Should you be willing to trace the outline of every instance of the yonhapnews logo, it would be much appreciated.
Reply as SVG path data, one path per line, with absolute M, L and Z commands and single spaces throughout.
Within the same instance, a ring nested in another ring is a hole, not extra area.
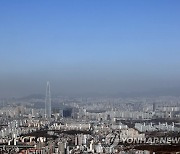
M 139 138 L 128 137 L 126 138 L 127 137 L 122 137 L 116 132 L 114 133 L 110 133 L 106 136 L 105 140 L 106 144 L 113 147 L 118 145 L 119 144 L 179 144 L 180 142 L 180 137 L 155 137 Z

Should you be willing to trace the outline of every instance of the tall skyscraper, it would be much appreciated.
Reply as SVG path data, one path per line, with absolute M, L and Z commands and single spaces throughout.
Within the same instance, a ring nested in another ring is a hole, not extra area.
M 156 103 L 154 101 L 153 106 L 153 111 L 157 110 L 156 109 Z
M 45 106 L 45 117 L 47 118 L 51 118 L 51 96 L 50 87 L 50 83 L 48 80 L 47 84 L 46 91 Z

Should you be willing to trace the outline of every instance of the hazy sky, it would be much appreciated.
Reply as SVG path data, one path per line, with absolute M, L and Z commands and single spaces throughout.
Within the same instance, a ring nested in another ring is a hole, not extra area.
M 111 94 L 144 92 L 148 92 L 156 91 L 161 93 L 165 90 L 170 92 L 180 93 L 180 1 L 178 0 L 92 0 L 30 0 L 0 0 L 0 97 L 22 96 L 34 93 L 44 93 L 47 80 L 51 81 L 51 88 L 53 93 L 65 94 L 69 95 L 74 94 Z

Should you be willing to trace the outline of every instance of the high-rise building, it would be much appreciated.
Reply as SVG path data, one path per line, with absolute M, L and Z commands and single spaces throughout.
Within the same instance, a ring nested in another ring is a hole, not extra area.
M 157 110 L 156 109 L 156 103 L 154 101 L 153 106 L 153 111 Z
M 46 91 L 45 106 L 45 117 L 47 118 L 51 118 L 51 96 L 50 87 L 50 83 L 48 80 L 47 84 Z

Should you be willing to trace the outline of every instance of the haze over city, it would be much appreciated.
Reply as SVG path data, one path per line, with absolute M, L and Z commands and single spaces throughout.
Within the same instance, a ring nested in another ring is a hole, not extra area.
M 174 0 L 76 0 L 0 0 L 0 154 L 180 154 L 180 29 L 180 1 Z
M 180 95 L 180 33 L 179 29 L 180 25 L 180 1 L 176 0 L 158 0 L 160 1 L 153 0 L 149 1 L 139 0 L 121 1 L 117 0 L 111 1 L 106 0 L 90 1 L 81 0 L 75 1 L 34 1 L 26 1 L 22 0 L 8 2 L 10 1 L 0 0 L 0 91 L 0 97 L 20 97 L 36 93 L 45 94 L 46 81 L 51 81 L 52 94 L 73 95 L 157 95 Z

